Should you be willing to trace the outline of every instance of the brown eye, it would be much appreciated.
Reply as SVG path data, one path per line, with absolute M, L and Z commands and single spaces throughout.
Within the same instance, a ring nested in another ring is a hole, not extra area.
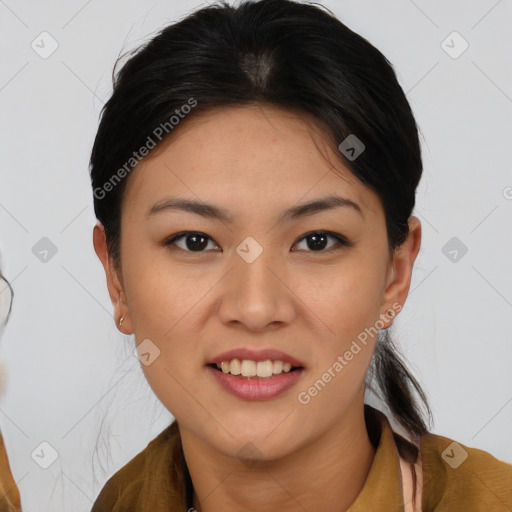
M 165 247 L 174 245 L 181 250 L 188 252 L 205 252 L 204 250 L 208 245 L 208 243 L 214 241 L 207 235 L 200 232 L 183 232 L 172 237 L 164 242 Z
M 324 231 L 317 231 L 306 234 L 299 240 L 298 244 L 304 241 L 307 249 L 300 249 L 309 252 L 328 252 L 339 249 L 342 246 L 350 246 L 352 245 L 346 238 L 341 235 Z M 330 246 L 329 244 L 329 240 L 334 241 Z

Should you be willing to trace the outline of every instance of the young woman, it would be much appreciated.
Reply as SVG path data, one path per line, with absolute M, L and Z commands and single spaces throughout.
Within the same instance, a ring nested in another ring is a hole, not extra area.
M 224 3 L 207 7 L 168 27 L 133 54 L 117 74 L 112 96 L 104 107 L 90 162 L 97 225 L 93 237 L 96 252 L 103 265 L 119 331 L 134 335 L 141 364 L 150 386 L 176 420 L 107 482 L 93 506 L 93 512 L 150 511 L 348 511 L 509 511 L 512 507 L 512 467 L 486 453 L 429 432 L 425 415 L 431 414 L 424 394 L 397 354 L 388 330 L 407 299 L 414 262 L 420 248 L 421 224 L 412 214 L 422 167 L 417 125 L 391 65 L 379 51 L 322 8 L 286 0 L 263 0 L 232 7 Z M 364 402 L 368 389 L 379 395 L 389 416 Z

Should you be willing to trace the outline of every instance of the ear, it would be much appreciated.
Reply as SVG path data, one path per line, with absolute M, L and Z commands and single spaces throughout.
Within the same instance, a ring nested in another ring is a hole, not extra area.
M 104 226 L 99 222 L 94 226 L 93 235 L 93 243 L 95 251 L 103 266 L 105 273 L 109 295 L 114 309 L 114 316 L 118 329 L 125 334 L 132 334 L 132 327 L 129 312 L 126 302 L 126 297 L 123 289 L 122 278 L 119 274 L 119 272 L 115 267 L 114 262 L 108 250 Z M 122 325 L 119 324 L 122 317 Z
M 381 318 L 385 324 L 383 328 L 387 328 L 393 323 L 393 319 L 400 311 L 403 307 L 407 298 L 410 286 L 414 263 L 421 246 L 421 223 L 417 217 L 412 216 L 408 219 L 409 233 L 405 242 L 394 251 L 393 256 L 389 264 L 388 270 L 386 287 L 383 295 L 382 304 Z

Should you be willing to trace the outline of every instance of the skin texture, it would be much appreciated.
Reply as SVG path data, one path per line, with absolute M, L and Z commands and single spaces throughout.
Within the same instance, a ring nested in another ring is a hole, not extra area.
M 362 489 L 375 453 L 364 422 L 364 381 L 375 347 L 376 337 L 370 337 L 350 362 L 305 406 L 296 397 L 316 382 L 351 345 L 358 335 L 406 300 L 414 261 L 420 248 L 421 226 L 416 216 L 409 219 L 410 233 L 406 242 L 390 257 L 383 209 L 379 197 L 351 174 L 328 145 L 328 136 L 307 116 L 263 105 L 218 109 L 193 115 L 131 172 L 122 207 L 121 266 L 116 270 L 109 255 L 101 223 L 94 228 L 94 247 L 104 267 L 117 323 L 123 314 L 122 333 L 135 335 L 137 345 L 148 338 L 160 349 L 160 356 L 142 370 L 156 395 L 178 421 L 187 463 L 195 489 L 194 506 L 198 511 L 269 511 L 316 510 L 320 499 L 323 511 L 346 510 Z M 279 349 L 305 362 L 305 371 L 297 385 L 272 400 L 250 401 L 237 398 L 221 388 L 204 366 L 213 356 L 237 347 Z M 233 214 L 233 223 L 205 218 L 190 212 L 166 211 L 147 217 L 146 212 L 157 203 L 174 196 L 215 204 Z M 341 207 L 278 223 L 277 217 L 287 208 L 336 193 L 357 203 L 363 212 Z M 186 251 L 186 238 L 166 247 L 163 242 L 180 231 L 198 231 L 211 237 L 203 252 Z M 345 236 L 354 245 L 346 247 L 329 238 L 327 247 L 319 250 L 304 235 L 321 229 Z M 248 235 L 254 238 L 264 251 L 253 263 L 246 263 L 235 250 Z M 258 464 L 251 466 L 243 463 L 237 453 L 250 442 L 257 449 Z M 379 327 L 387 328 L 394 321 L 388 317 Z

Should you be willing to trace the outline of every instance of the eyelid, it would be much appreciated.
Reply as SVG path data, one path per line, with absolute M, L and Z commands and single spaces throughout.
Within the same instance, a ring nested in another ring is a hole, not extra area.
M 321 254 L 324 253 L 328 253 L 344 247 L 352 247 L 353 243 L 347 239 L 344 235 L 326 230 L 313 230 L 304 234 L 294 242 L 293 247 L 310 236 L 316 234 L 321 234 L 335 239 L 338 245 L 325 250 L 315 251 L 310 250 L 304 252 L 317 253 Z M 220 245 L 210 236 L 203 232 L 197 231 L 183 231 L 177 233 L 166 239 L 161 244 L 167 247 L 174 245 L 176 241 L 184 238 L 188 235 L 193 235 L 193 234 L 202 236 L 208 239 L 218 246 Z M 178 247 L 180 251 L 191 254 L 201 254 L 209 251 L 193 251 L 182 249 Z

